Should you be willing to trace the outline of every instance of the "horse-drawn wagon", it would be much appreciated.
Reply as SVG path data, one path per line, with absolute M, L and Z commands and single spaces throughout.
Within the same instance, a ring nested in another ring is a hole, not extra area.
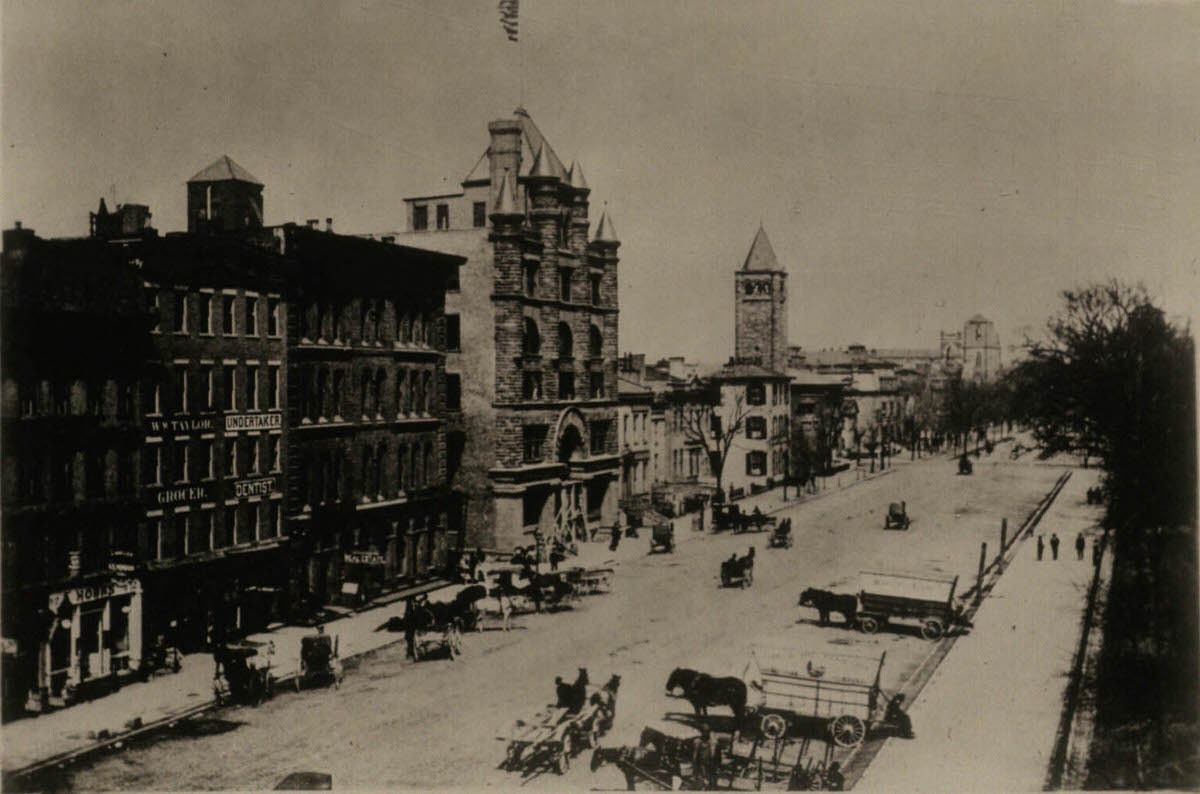
M 264 643 L 244 640 L 236 643 L 228 643 L 218 646 L 213 653 L 215 665 L 213 683 L 214 697 L 219 704 L 231 703 L 257 705 L 273 695 L 273 680 L 270 674 L 274 649 L 273 641 Z
M 574 589 L 577 594 L 597 594 L 611 591 L 614 568 L 593 568 L 573 567 L 561 571 L 565 579 Z
M 935 640 L 941 638 L 952 626 L 969 625 L 961 611 L 955 608 L 954 599 L 957 577 L 870 571 L 861 571 L 860 578 L 859 607 L 857 617 L 858 627 L 866 633 L 873 633 L 891 621 L 913 621 L 919 624 L 921 634 L 925 639 Z
M 758 717 L 758 731 L 768 739 L 782 738 L 805 721 L 823 721 L 830 737 L 837 746 L 852 747 L 862 742 L 872 724 L 881 697 L 880 678 L 886 652 L 877 657 L 827 653 L 815 654 L 797 649 L 755 646 L 743 677 L 749 686 L 752 713 Z
M 339 686 L 343 677 L 343 669 L 338 656 L 339 637 L 328 635 L 319 630 L 317 634 L 301 637 L 299 670 L 294 680 L 295 689 L 299 691 L 302 686 L 311 683 L 332 683 L 335 688 Z
M 507 742 L 505 759 L 500 766 L 507 771 L 523 771 L 526 775 L 550 766 L 561 775 L 568 770 L 571 757 L 586 748 L 597 746 L 598 739 L 611 728 L 615 715 L 616 694 L 620 683 L 620 677 L 615 675 L 600 689 L 588 690 L 586 680 L 565 687 L 580 687 L 584 695 L 582 702 L 564 703 L 560 696 L 559 705 L 551 705 L 528 720 L 516 720 L 509 735 L 498 738 Z
M 735 552 L 729 559 L 722 561 L 719 573 L 722 587 L 736 587 L 747 588 L 751 586 L 753 582 L 754 548 L 752 546 L 746 556 L 738 557 Z
M 672 522 L 668 520 L 665 520 L 660 523 L 655 523 L 652 528 L 652 532 L 650 540 L 650 553 L 661 550 L 671 554 L 674 549 L 674 528 Z
M 791 532 L 792 528 L 792 522 L 791 518 L 785 518 L 776 526 L 768 540 L 767 544 L 768 548 L 790 548 L 793 544 L 793 540 Z

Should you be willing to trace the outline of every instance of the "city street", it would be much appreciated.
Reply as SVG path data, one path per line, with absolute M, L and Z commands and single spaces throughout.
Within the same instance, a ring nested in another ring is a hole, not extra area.
M 796 608 L 798 593 L 806 586 L 846 588 L 860 568 L 878 568 L 958 574 L 960 592 L 972 585 L 981 539 L 996 545 L 1002 516 L 1014 530 L 1063 471 L 1059 468 L 1008 462 L 1003 450 L 978 462 L 975 477 L 955 477 L 953 462 L 940 457 L 902 466 L 885 476 L 783 511 L 794 519 L 795 546 L 784 550 L 766 549 L 766 534 L 691 536 L 672 555 L 658 554 L 619 566 L 611 595 L 585 597 L 574 611 L 516 618 L 512 633 L 493 631 L 465 637 L 465 655 L 457 661 L 406 662 L 402 642 L 380 651 L 349 670 L 341 689 L 282 693 L 261 707 L 217 710 L 180 732 L 68 771 L 65 784 L 76 789 L 249 789 L 270 787 L 291 771 L 308 770 L 332 773 L 336 788 L 517 786 L 521 778 L 496 768 L 504 754 L 503 736 L 514 720 L 535 713 L 554 698 L 554 676 L 569 678 L 583 665 L 598 684 L 614 673 L 622 675 L 615 727 L 601 741 L 603 745 L 633 744 L 644 725 L 671 712 L 689 711 L 686 701 L 665 697 L 662 686 L 674 666 L 693 667 L 717 675 L 740 675 L 751 643 L 762 642 L 876 655 L 887 650 L 882 686 L 893 693 L 927 654 L 930 644 L 916 636 L 885 632 L 872 636 L 816 625 L 816 611 Z M 576 757 L 565 779 L 549 772 L 527 784 L 538 788 L 622 788 L 624 780 L 614 766 L 590 773 L 586 754 Z M 719 589 L 716 573 L 720 560 L 753 544 L 758 550 L 754 586 L 747 591 Z M 908 532 L 882 530 L 887 502 L 905 499 L 914 522 Z

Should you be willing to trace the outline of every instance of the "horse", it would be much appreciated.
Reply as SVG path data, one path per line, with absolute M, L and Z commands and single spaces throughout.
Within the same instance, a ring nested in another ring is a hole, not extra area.
M 737 557 L 735 553 L 727 560 L 721 562 L 720 575 L 722 584 L 729 585 L 732 580 L 742 578 L 752 582 L 752 576 L 754 561 L 753 547 L 751 553 L 743 557 Z
M 563 683 L 561 678 L 556 678 L 557 698 L 557 708 L 566 708 L 569 713 L 576 713 L 580 712 L 587 701 L 587 686 L 589 682 L 588 675 L 586 668 L 579 668 L 578 674 L 574 683 L 570 684 Z
M 745 682 L 736 677 L 715 677 L 689 668 L 676 668 L 669 676 L 665 689 L 669 695 L 677 686 L 682 690 L 684 698 L 690 702 L 697 715 L 707 716 L 708 706 L 729 706 L 739 724 L 744 714 L 747 700 L 747 692 Z
M 617 692 L 619 688 L 621 680 L 620 675 L 614 674 L 600 689 L 593 692 L 588 700 L 591 705 L 596 705 L 603 706 L 609 711 L 610 715 L 615 714 L 615 705 Z
M 857 611 L 857 597 L 852 594 L 839 594 L 815 588 L 808 588 L 801 593 L 798 605 L 812 607 L 818 610 L 821 625 L 829 625 L 831 612 L 837 612 L 842 614 L 847 626 L 853 625 L 856 619 Z

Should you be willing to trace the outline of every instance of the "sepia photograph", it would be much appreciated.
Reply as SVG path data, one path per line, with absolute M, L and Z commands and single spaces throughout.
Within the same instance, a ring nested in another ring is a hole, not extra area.
M 1200 589 L 1195 338 L 1200 296 L 1200 0 L 0 0 L 0 790 L 12 792 L 182 791 L 734 791 L 993 792 L 1200 789 Z

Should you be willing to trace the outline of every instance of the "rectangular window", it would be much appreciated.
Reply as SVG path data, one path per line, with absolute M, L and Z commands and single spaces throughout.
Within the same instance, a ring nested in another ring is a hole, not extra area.
M 201 382 L 204 393 L 203 410 L 212 410 L 214 403 L 214 374 L 212 366 L 201 366 Z
M 224 295 L 221 297 L 222 305 L 222 333 L 225 335 L 233 335 L 235 332 L 235 296 L 231 295 Z
M 423 205 L 413 207 L 413 231 L 423 231 L 428 229 L 428 207 Z
M 766 439 L 766 418 L 758 416 L 747 417 L 746 424 L 746 434 L 749 439 Z
M 257 298 L 247 297 L 244 298 L 245 312 L 245 317 L 244 334 L 251 336 L 258 336 L 257 312 L 258 302 Z
M 447 204 L 438 204 L 436 207 L 436 214 L 437 230 L 447 230 L 450 228 L 449 219 L 449 208 Z
M 766 473 L 766 453 L 763 451 L 753 451 L 746 454 L 746 474 L 750 476 L 764 476 Z
M 747 401 L 748 405 L 761 405 L 765 404 L 765 388 L 763 384 L 759 383 L 751 383 L 746 387 Z
M 601 301 L 601 292 L 600 288 L 601 284 L 601 277 L 597 275 L 590 276 L 591 296 L 591 301 L 592 305 L 600 305 Z
M 236 367 L 232 365 L 223 366 L 224 410 L 228 411 L 232 411 L 236 409 Z
M 251 366 L 247 368 L 246 391 L 246 406 L 248 410 L 259 410 L 258 397 L 259 368 Z
M 604 421 L 594 421 L 590 423 L 590 428 L 591 454 L 603 454 L 607 447 L 607 440 L 610 429 L 611 422 L 606 420 Z
M 153 520 L 151 527 L 151 542 L 154 548 L 153 554 L 156 560 L 160 560 L 164 559 L 164 530 L 163 521 L 160 517 Z
M 145 448 L 143 478 L 144 484 L 148 486 L 160 486 L 162 483 L 162 451 L 160 445 L 156 444 Z
M 460 374 L 446 373 L 446 410 L 455 411 L 461 410 L 461 378 Z
M 174 378 L 175 400 L 176 413 L 188 413 L 188 398 L 188 373 L 185 367 L 181 365 L 174 368 Z
M 277 366 L 269 366 L 267 385 L 268 390 L 267 399 L 268 408 L 272 410 L 276 410 L 280 408 L 280 368 Z
M 212 440 L 205 439 L 201 441 L 202 453 L 202 458 L 205 462 L 205 479 L 212 479 L 216 476 L 215 467 L 215 455 L 214 444 Z
M 473 202 L 473 224 L 475 228 L 480 228 L 486 226 L 486 202 Z
M 211 551 L 213 538 L 213 519 L 211 510 L 206 512 L 192 514 L 190 519 L 186 553 L 190 555 Z
M 253 437 L 248 437 L 247 442 L 249 445 L 249 473 L 256 474 L 260 473 L 261 460 L 260 455 L 260 439 Z
M 188 464 L 189 452 L 188 447 L 190 443 L 186 440 L 177 440 L 173 446 L 173 480 L 176 482 L 188 482 Z
M 456 292 L 460 291 L 460 266 L 454 264 L 448 274 L 446 285 L 446 291 L 451 292 Z
M 268 437 L 268 453 L 272 472 L 281 472 L 281 436 L 277 435 L 272 435 Z
M 279 520 L 280 512 L 278 502 L 271 501 L 264 505 L 266 512 L 266 520 L 263 527 L 263 537 L 268 538 L 277 537 L 280 533 Z
M 569 302 L 571 299 L 571 268 L 559 268 L 560 299 L 564 302 Z
M 262 511 L 265 505 L 259 503 L 248 506 L 251 513 L 252 527 L 251 538 L 258 541 L 262 536 Z
M 604 398 L 604 373 L 601 371 L 594 371 L 590 373 L 590 396 L 594 399 Z
M 461 348 L 461 335 L 460 316 L 457 314 L 447 314 L 445 318 L 446 320 L 446 351 L 459 351 Z
M 212 295 L 206 293 L 202 293 L 198 296 L 200 304 L 199 307 L 200 320 L 201 324 L 200 331 L 202 334 L 209 335 L 213 334 L 213 316 Z
M 523 373 L 523 399 L 528 400 L 540 400 L 542 397 L 542 373 L 527 371 Z
M 525 462 L 539 462 L 542 458 L 543 452 L 542 447 L 547 430 L 545 425 L 531 425 L 523 427 L 523 442 L 524 458 Z
M 558 395 L 560 400 L 571 400 L 575 399 L 575 372 L 559 372 L 559 393 Z
M 178 334 L 186 334 L 188 330 L 187 301 L 187 292 L 177 291 L 173 293 L 173 331 Z
M 280 337 L 280 332 L 281 321 L 280 312 L 280 303 L 279 299 L 269 297 L 267 305 L 267 332 L 269 337 Z
M 237 446 L 237 437 L 227 436 L 224 441 L 226 454 L 225 467 L 225 476 L 229 477 L 237 475 L 237 463 L 238 459 Z
M 152 333 L 161 333 L 161 316 L 160 291 L 157 286 L 147 286 L 145 289 L 147 307 L 153 318 L 154 323 L 151 329 Z
M 234 545 L 244 542 L 239 520 L 240 514 L 240 510 L 235 506 L 230 506 L 225 509 L 225 522 L 226 530 Z

